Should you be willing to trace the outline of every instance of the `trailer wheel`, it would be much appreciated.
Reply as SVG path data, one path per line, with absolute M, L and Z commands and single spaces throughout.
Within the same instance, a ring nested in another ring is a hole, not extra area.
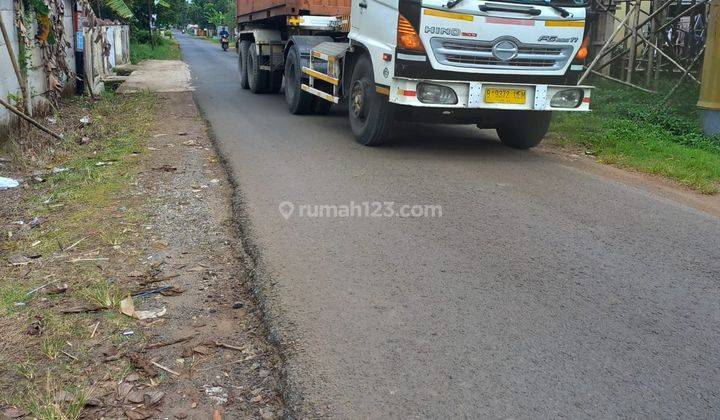
M 249 89 L 248 76 L 247 66 L 248 58 L 248 49 L 251 42 L 244 40 L 239 43 L 238 48 L 238 67 L 240 75 L 240 85 L 242 89 Z
M 551 112 L 545 111 L 519 111 L 517 114 L 503 122 L 496 130 L 502 143 L 512 148 L 524 150 L 537 146 L 542 140 L 546 134 L 549 128 L 551 116 Z
M 309 114 L 312 110 L 314 96 L 306 92 L 301 89 L 302 80 L 301 69 L 302 67 L 298 51 L 293 46 L 289 52 L 285 64 L 285 97 L 290 112 L 297 115 L 302 114 Z
M 373 71 L 370 59 L 366 56 L 361 56 L 353 70 L 350 86 L 349 103 L 349 115 L 350 125 L 357 142 L 366 146 L 378 146 L 384 143 L 389 136 L 393 119 L 394 109 L 385 96 L 376 92 Z
M 248 81 L 251 92 L 258 94 L 266 92 L 268 84 L 268 72 L 264 71 L 260 69 L 259 57 L 257 53 L 257 49 L 255 43 L 249 44 L 247 65 L 248 71 Z

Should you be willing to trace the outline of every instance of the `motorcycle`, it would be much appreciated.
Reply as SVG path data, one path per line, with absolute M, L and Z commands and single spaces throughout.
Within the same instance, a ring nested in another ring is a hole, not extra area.
M 227 51 L 229 47 L 229 36 L 227 35 L 223 35 L 220 41 L 223 51 Z

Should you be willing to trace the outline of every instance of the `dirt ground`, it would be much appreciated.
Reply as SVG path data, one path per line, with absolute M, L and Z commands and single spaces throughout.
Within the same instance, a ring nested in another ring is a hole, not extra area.
M 124 226 L 114 237 L 103 237 L 102 228 L 74 234 L 81 239 L 34 255 L 26 243 L 36 231 L 13 222 L 34 218 L 24 203 L 32 201 L 52 186 L 29 187 L 33 176 L 23 172 L 23 188 L 0 191 L 3 232 L 1 286 L 4 299 L 13 299 L 6 314 L 0 314 L 3 339 L 0 349 L 0 418 L 198 418 L 277 418 L 285 416 L 279 385 L 279 356 L 269 341 L 253 298 L 232 214 L 231 188 L 189 92 L 156 94 L 154 109 L 156 116 L 141 144 L 147 151 L 130 153 L 134 175 L 130 184 L 118 189 L 101 218 L 110 224 Z M 114 292 L 104 292 L 109 304 L 96 306 L 70 292 L 81 287 L 79 276 L 93 276 L 96 272 Z M 120 312 L 131 313 L 122 302 L 132 293 L 135 310 L 149 313 L 151 319 L 137 320 Z M 54 282 L 29 295 L 8 292 L 17 284 L 28 290 L 45 280 Z M 47 218 L 70 217 L 56 212 Z M 63 335 L 55 334 L 60 328 L 69 330 Z M 35 389 L 39 398 L 27 396 Z M 86 264 L 87 270 L 75 268 Z

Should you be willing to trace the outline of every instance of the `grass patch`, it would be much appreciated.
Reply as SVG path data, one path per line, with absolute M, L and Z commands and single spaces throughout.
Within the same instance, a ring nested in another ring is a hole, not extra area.
M 593 94 L 592 104 L 593 112 L 589 114 L 575 113 L 556 113 L 551 128 L 551 142 L 557 145 L 585 148 L 602 162 L 667 177 L 706 194 L 716 194 L 720 181 L 720 138 L 711 138 L 702 134 L 697 107 L 698 90 L 696 86 L 679 89 L 668 104 L 662 102 L 663 94 L 649 94 L 607 82 L 599 82 Z
M 131 43 L 130 48 L 130 59 L 132 64 L 136 64 L 143 60 L 151 59 L 160 60 L 179 60 L 181 56 L 179 45 L 175 40 L 158 37 L 154 49 L 150 43 Z
M 38 419 L 74 419 L 82 417 L 88 390 L 107 377 L 114 377 L 117 373 L 99 362 L 98 347 L 90 339 L 93 324 L 98 332 L 94 339 L 111 343 L 129 343 L 120 332 L 135 322 L 118 312 L 119 301 L 126 291 L 118 279 L 108 279 L 107 264 L 123 265 L 125 259 L 131 259 L 141 251 L 124 245 L 130 236 L 137 241 L 144 234 L 139 227 L 149 216 L 142 213 L 143 198 L 132 195 L 132 186 L 141 167 L 140 161 L 148 134 L 155 121 L 155 98 L 152 94 L 120 95 L 105 93 L 99 101 L 76 98 L 67 103 L 58 117 L 57 127 L 66 127 L 64 140 L 30 150 L 19 146 L 13 149 L 20 158 L 31 156 L 33 163 L 18 167 L 32 172 L 36 163 L 42 162 L 44 182 L 29 185 L 18 202 L 15 217 L 30 220 L 36 217 L 43 221 L 34 229 L 18 230 L 12 237 L 0 242 L 0 254 L 39 255 L 27 266 L 0 266 L 0 371 L 7 367 L 0 377 L 0 405 L 16 405 Z M 28 297 L 26 292 L 53 281 L 52 286 L 67 283 L 68 290 L 58 295 L 43 294 L 42 289 Z M 86 314 L 64 314 L 61 310 L 78 305 L 101 306 L 106 311 Z M 89 115 L 92 123 L 78 128 L 78 117 Z M 131 340 L 142 340 L 142 334 L 138 333 Z

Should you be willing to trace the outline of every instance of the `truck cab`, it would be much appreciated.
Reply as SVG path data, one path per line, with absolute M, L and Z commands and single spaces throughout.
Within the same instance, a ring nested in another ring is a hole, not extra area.
M 337 22 L 324 31 L 316 17 L 300 15 L 289 21 L 290 29 L 284 39 L 285 59 L 285 91 L 292 111 L 291 99 L 313 96 L 331 103 L 347 100 L 351 127 L 358 142 L 367 145 L 380 145 L 387 139 L 394 122 L 400 120 L 412 122 L 474 124 L 481 128 L 495 128 L 501 140 L 509 146 L 522 149 L 536 146 L 547 132 L 552 111 L 589 111 L 591 86 L 576 86 L 588 51 L 585 2 L 577 0 L 351 0 L 348 32 L 337 29 L 346 25 Z M 292 33 L 292 22 L 301 29 L 303 21 L 312 22 L 316 31 Z M 288 58 L 297 61 L 291 78 L 287 66 Z

